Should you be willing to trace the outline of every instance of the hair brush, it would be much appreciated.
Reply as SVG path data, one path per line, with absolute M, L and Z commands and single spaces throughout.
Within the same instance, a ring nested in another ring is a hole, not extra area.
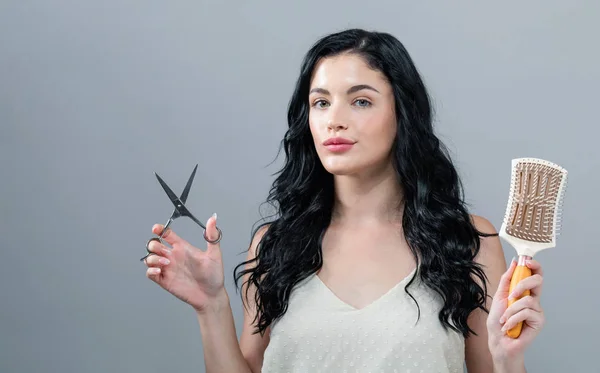
M 535 254 L 545 249 L 554 247 L 560 226 L 560 211 L 563 201 L 567 178 L 567 171 L 558 165 L 545 160 L 534 158 L 518 158 L 512 160 L 512 168 L 509 198 L 503 223 L 498 235 L 515 248 L 518 254 L 518 263 L 511 278 L 509 294 L 520 281 L 532 275 L 531 271 L 526 265 L 526 260 L 533 258 Z M 522 330 L 523 322 L 521 322 L 506 332 L 509 337 L 517 339 Z M 509 300 L 508 307 L 522 297 L 530 295 L 530 291 L 526 290 L 518 299 Z

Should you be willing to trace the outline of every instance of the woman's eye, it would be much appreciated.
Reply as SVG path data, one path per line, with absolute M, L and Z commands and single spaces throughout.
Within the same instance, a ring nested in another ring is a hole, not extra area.
M 359 99 L 355 101 L 358 105 L 358 106 L 365 107 L 369 106 L 370 104 L 371 103 L 367 100 L 363 99 Z
M 326 106 L 327 105 L 329 104 L 326 101 L 322 100 L 318 100 L 312 105 L 318 108 L 322 108 Z

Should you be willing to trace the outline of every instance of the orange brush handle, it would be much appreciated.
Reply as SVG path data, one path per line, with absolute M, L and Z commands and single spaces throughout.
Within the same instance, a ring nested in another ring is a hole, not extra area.
M 513 275 L 511 279 L 509 290 L 509 295 L 513 291 L 517 284 L 522 280 L 532 275 L 532 271 L 524 264 L 519 263 L 519 264 L 515 269 Z M 514 338 L 518 338 L 522 330 L 523 322 L 519 322 L 517 325 L 510 329 L 506 332 L 509 337 Z M 518 300 L 526 296 L 530 295 L 530 291 L 526 290 L 518 297 L 514 299 L 509 299 L 508 304 L 509 307 Z

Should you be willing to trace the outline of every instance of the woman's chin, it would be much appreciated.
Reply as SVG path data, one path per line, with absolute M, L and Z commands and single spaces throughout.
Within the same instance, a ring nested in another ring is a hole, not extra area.
M 378 162 L 373 161 L 369 162 L 364 160 L 358 161 L 355 159 L 326 159 L 323 165 L 327 172 L 336 176 L 366 176 L 381 172 L 393 172 L 393 169 L 387 165 L 385 160 Z
M 327 163 L 323 166 L 328 172 L 336 176 L 352 175 L 357 173 L 359 171 L 355 165 L 347 164 L 347 162 L 333 162 L 328 164 Z

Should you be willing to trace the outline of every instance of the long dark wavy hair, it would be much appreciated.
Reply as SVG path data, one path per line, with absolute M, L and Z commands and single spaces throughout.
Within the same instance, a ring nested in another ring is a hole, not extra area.
M 474 332 L 467 324 L 468 315 L 477 307 L 487 312 L 485 305 L 487 294 L 485 273 L 474 260 L 480 248 L 479 236 L 492 235 L 479 232 L 472 223 L 464 201 L 461 181 L 445 147 L 434 133 L 430 100 L 424 84 L 411 58 L 402 43 L 390 34 L 356 29 L 351 29 L 324 36 L 312 46 L 303 60 L 299 77 L 289 104 L 287 117 L 289 127 L 281 143 L 285 153 L 285 161 L 270 190 L 266 202 L 277 210 L 272 219 L 256 225 L 252 235 L 268 224 L 256 250 L 256 258 L 238 264 L 233 271 L 236 289 L 242 276 L 248 275 L 247 285 L 254 285 L 257 311 L 254 321 L 257 326 L 255 333 L 264 333 L 268 326 L 286 312 L 291 291 L 296 284 L 322 267 L 322 238 L 331 221 L 334 198 L 333 176 L 326 171 L 317 155 L 309 127 L 309 87 L 315 64 L 323 58 L 347 52 L 362 56 L 371 67 L 380 71 L 386 76 L 393 89 L 397 119 L 397 134 L 393 146 L 393 163 L 404 194 L 404 209 L 402 223 L 404 235 L 417 263 L 420 279 L 443 298 L 444 304 L 439 314 L 439 320 L 445 328 L 450 328 L 467 336 Z M 482 287 L 476 282 L 475 277 L 480 280 Z

